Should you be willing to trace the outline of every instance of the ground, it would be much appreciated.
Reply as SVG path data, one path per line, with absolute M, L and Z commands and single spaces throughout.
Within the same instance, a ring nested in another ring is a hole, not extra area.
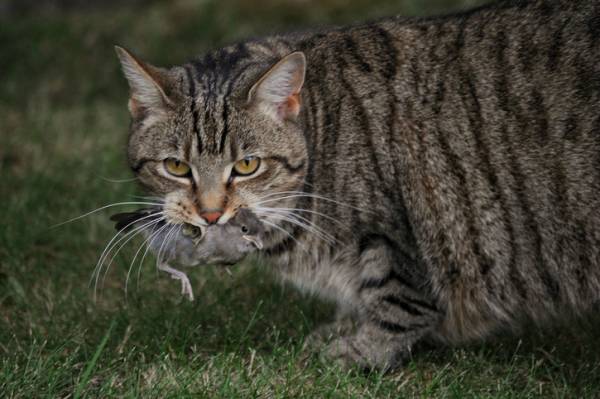
M 332 23 L 343 23 L 394 14 L 424 14 L 459 8 L 476 2 L 454 0 L 357 0 L 350 6 L 344 0 L 264 0 L 257 2 L 238 0 L 135 2 L 129 5 L 66 9 L 18 11 L 0 17 L 0 392 L 9 397 L 247 397 L 457 397 L 600 397 L 599 323 L 593 321 L 541 333 L 529 332 L 524 338 L 502 337 L 487 343 L 452 349 L 423 350 L 403 369 L 391 374 L 345 372 L 313 355 L 308 357 L 300 350 L 307 335 L 316 325 L 331 319 L 331 306 L 301 295 L 291 287 L 278 284 L 265 264 L 247 263 L 234 268 L 232 277 L 215 268 L 191 272 L 197 301 L 190 303 L 179 296 L 179 283 L 155 272 L 153 262 L 147 258 L 138 279 L 135 271 L 125 296 L 125 276 L 138 242 L 133 242 L 117 256 L 95 301 L 88 281 L 100 253 L 113 233 L 107 210 L 59 227 L 51 226 L 109 203 L 134 200 L 140 192 L 126 166 L 124 149 L 128 122 L 126 81 L 121 77 L 112 44 L 122 44 L 158 65 L 178 64 L 207 49 L 243 37 Z

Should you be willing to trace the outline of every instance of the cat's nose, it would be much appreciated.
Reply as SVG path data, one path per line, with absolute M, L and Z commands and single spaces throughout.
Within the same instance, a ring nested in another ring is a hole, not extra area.
M 215 224 L 218 220 L 223 214 L 222 210 L 216 210 L 218 211 L 210 210 L 212 211 L 204 212 L 200 213 L 200 217 L 204 218 L 209 224 Z

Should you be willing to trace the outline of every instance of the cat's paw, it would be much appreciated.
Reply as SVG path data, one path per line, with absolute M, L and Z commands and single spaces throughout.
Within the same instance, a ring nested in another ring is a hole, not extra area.
M 319 326 L 314 330 L 305 338 L 303 346 L 303 351 L 321 352 L 326 345 L 334 339 L 340 336 L 350 334 L 355 326 L 353 321 L 349 318 L 343 318 L 330 323 L 324 324 Z
M 385 372 L 400 366 L 402 357 L 400 353 L 392 347 L 383 347 L 359 335 L 352 335 L 338 338 L 330 342 L 322 354 L 323 361 L 333 361 L 338 365 L 345 369 L 358 369 L 364 371 L 378 370 Z
M 352 337 L 341 337 L 334 340 L 327 345 L 321 355 L 322 360 L 325 362 L 332 361 L 343 369 L 351 369 L 356 368 L 364 370 L 368 370 L 371 368 L 368 360 L 361 349 L 358 348 Z

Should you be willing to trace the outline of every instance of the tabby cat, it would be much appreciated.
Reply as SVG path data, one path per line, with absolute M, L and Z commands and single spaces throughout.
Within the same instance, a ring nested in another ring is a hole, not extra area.
M 516 331 L 527 322 L 543 324 L 565 314 L 585 312 L 600 296 L 600 2 L 596 0 L 509 0 L 456 15 L 430 18 L 393 18 L 361 25 L 251 40 L 210 52 L 183 65 L 163 70 L 143 62 L 122 48 L 116 48 L 131 90 L 129 105 L 132 121 L 127 155 L 133 171 L 148 190 L 162 198 L 169 223 L 226 224 L 241 207 L 251 209 L 267 229 L 262 252 L 284 279 L 337 304 L 340 312 L 355 319 L 355 330 L 331 340 L 322 352 L 343 364 L 383 369 L 400 366 L 417 342 L 430 338 L 450 345 L 489 336 L 505 329 Z

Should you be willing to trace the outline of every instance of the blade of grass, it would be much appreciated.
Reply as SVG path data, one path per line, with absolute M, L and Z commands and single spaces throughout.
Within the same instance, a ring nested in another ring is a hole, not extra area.
M 89 381 L 90 376 L 107 342 L 116 323 L 116 319 L 113 319 L 106 333 L 102 339 L 89 363 L 87 365 L 84 371 L 79 383 L 76 388 L 74 395 L 74 399 L 79 399 L 83 390 Z

